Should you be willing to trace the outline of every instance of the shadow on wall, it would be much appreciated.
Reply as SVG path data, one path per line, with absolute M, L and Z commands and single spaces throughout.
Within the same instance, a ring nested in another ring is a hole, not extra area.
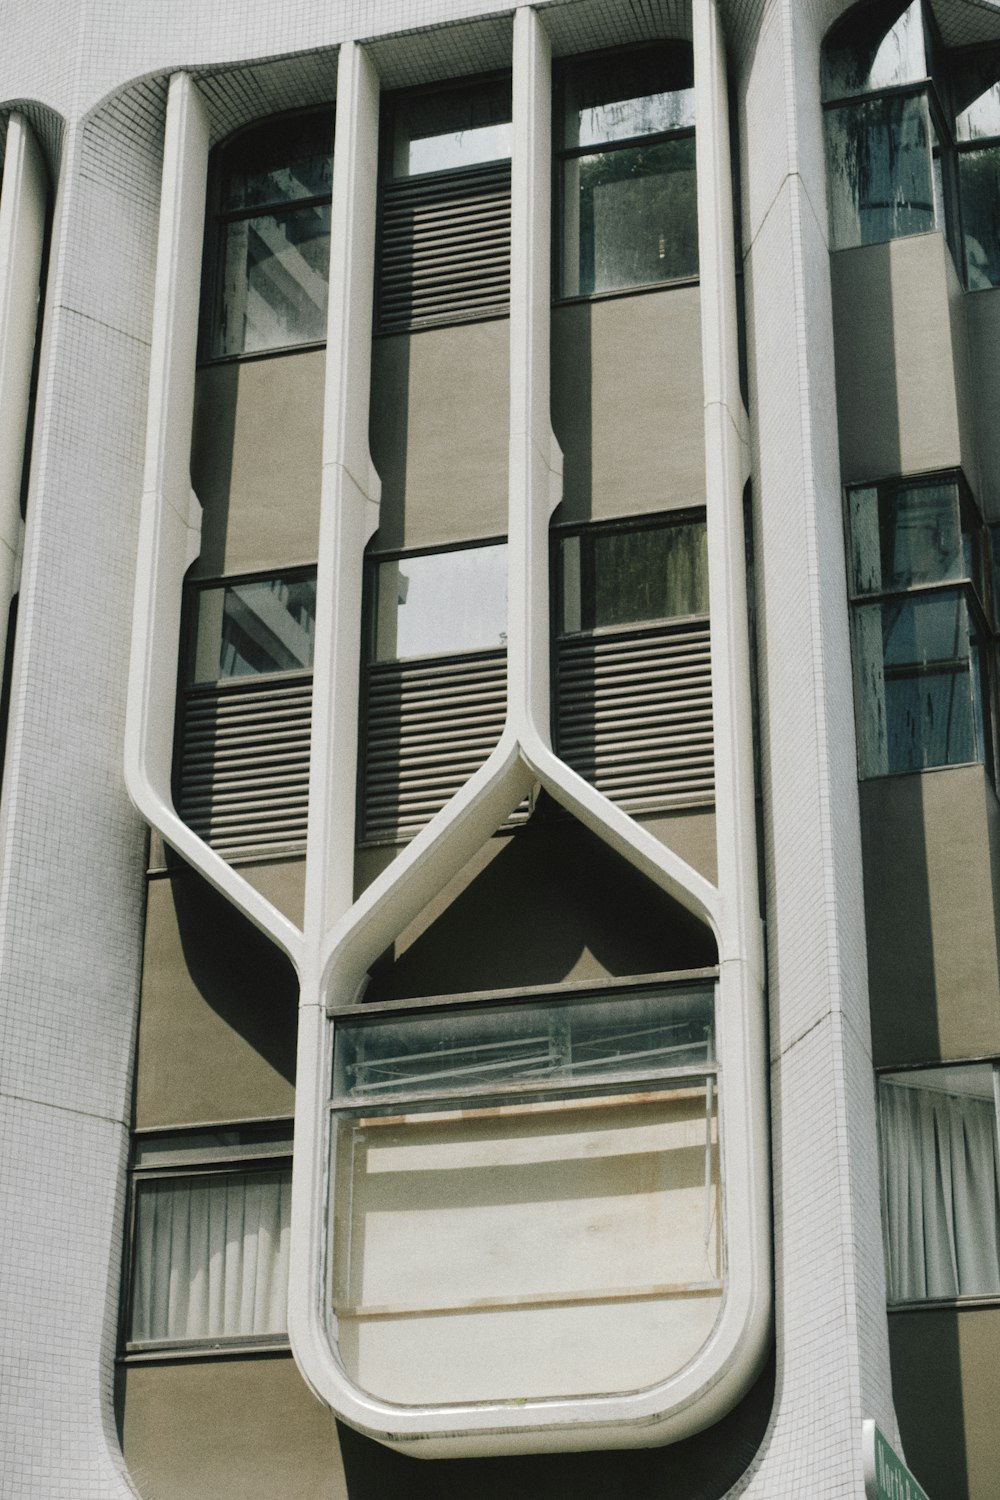
M 172 884 L 179 935 L 188 971 L 201 996 L 217 1015 L 287 1081 L 294 1083 L 298 988 L 293 966 L 274 944 L 205 881 L 174 857 L 169 857 L 175 872 Z
M 632 1451 L 561 1454 L 469 1460 L 424 1460 L 401 1455 L 338 1423 L 349 1500 L 485 1500 L 576 1500 L 597 1495 L 603 1500 L 719 1500 L 746 1471 L 763 1439 L 775 1395 L 773 1358 L 746 1397 L 723 1419 L 704 1432 L 666 1447 Z
M 718 962 L 711 932 L 599 839 L 559 812 L 544 795 L 530 822 L 512 836 L 492 839 L 427 910 L 374 965 L 367 1001 L 387 1000 L 606 978 L 710 966 Z

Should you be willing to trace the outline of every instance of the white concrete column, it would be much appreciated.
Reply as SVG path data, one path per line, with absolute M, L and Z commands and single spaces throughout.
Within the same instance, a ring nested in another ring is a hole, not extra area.
M 180 819 L 173 805 L 171 778 L 184 575 L 200 546 L 201 508 L 191 488 L 190 469 L 209 135 L 207 111 L 192 77 L 179 72 L 171 78 L 168 96 L 156 269 L 146 437 L 146 454 L 137 561 L 125 744 L 125 777 L 130 796 L 143 817 L 167 842 L 297 962 L 301 937 L 296 927 Z
M 0 205 L 0 662 L 5 656 L 9 606 L 16 591 L 23 531 L 20 503 L 30 388 L 35 343 L 48 188 L 47 174 L 40 150 L 25 117 L 16 111 L 8 119 Z
M 862 1419 L 875 1418 L 886 1433 L 893 1432 L 870 1034 L 854 721 L 837 429 L 822 113 L 819 94 L 819 23 L 806 6 L 775 0 L 765 7 L 739 88 L 744 140 L 744 222 L 754 466 L 755 564 L 758 591 L 764 851 L 767 892 L 773 1167 L 775 1186 L 775 1283 L 778 1372 L 775 1412 L 755 1468 L 738 1489 L 761 1500 L 798 1492 L 825 1497 L 862 1496 Z
M 305 923 L 308 949 L 316 955 L 326 929 L 352 905 L 364 548 L 378 526 L 380 485 L 368 451 L 379 129 L 379 81 L 373 65 L 361 46 L 349 41 L 339 53 L 331 217 L 330 272 L 312 725 Z

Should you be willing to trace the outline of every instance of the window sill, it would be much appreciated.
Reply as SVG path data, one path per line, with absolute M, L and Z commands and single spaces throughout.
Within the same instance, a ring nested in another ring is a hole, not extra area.
M 689 276 L 670 279 L 658 282 L 583 294 L 552 297 L 552 308 L 556 308 L 616 300 L 655 293 L 700 286 L 700 273 L 695 273 Z
M 291 1346 L 286 1334 L 269 1338 L 219 1340 L 200 1343 L 159 1343 L 128 1348 L 117 1356 L 117 1364 L 122 1365 L 173 1363 L 193 1361 L 258 1357 L 291 1356 Z
M 196 362 L 196 370 L 253 362 L 326 349 L 326 339 L 323 339 L 260 350 L 246 351 L 225 355 L 201 357 Z
M 999 1292 L 943 1298 L 914 1299 L 909 1301 L 891 1302 L 887 1304 L 887 1314 L 948 1310 L 960 1311 L 982 1309 L 1000 1309 L 1000 1291 Z

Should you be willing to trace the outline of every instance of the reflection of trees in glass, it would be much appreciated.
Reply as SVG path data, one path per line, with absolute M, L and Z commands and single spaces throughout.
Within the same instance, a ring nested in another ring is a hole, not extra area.
M 708 609 L 706 532 L 704 522 L 689 522 L 655 528 L 596 531 L 569 540 L 580 545 L 580 584 L 581 616 L 579 628 L 588 629 L 705 614 Z
M 930 129 L 925 96 L 921 94 L 876 99 L 826 112 L 828 156 L 835 248 L 877 243 L 935 229 L 937 222 Z
M 962 217 L 967 283 L 970 290 L 1000 286 L 1000 144 L 985 149 L 961 153 L 959 157 L 960 186 L 962 203 Z
M 569 166 L 579 171 L 580 257 L 580 293 L 658 282 L 696 274 L 698 263 L 694 137 L 685 138 L 579 158 Z

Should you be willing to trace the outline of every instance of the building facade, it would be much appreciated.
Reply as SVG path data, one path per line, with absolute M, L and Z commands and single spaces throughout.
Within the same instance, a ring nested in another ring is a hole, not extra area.
M 1 17 L 0 620 L 6 620 L 0 820 L 1 1496 L 192 1500 L 396 1496 L 862 1497 L 864 1423 L 875 1421 L 933 1499 L 984 1500 L 995 1492 L 1000 1354 L 1000 665 L 1000 5 L 965 0 L 565 0 L 505 10 L 468 0 L 246 6 L 87 4 L 74 13 L 36 0 Z

